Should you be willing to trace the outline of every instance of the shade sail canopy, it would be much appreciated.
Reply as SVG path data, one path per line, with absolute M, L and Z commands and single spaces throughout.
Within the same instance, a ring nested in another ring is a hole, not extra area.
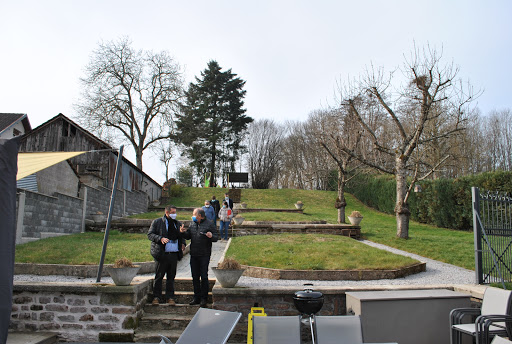
M 65 160 L 72 158 L 81 154 L 86 153 L 86 151 L 82 151 L 78 152 L 46 152 L 24 153 L 18 153 L 18 170 L 16 180 L 19 180 L 25 177 L 51 166 Z

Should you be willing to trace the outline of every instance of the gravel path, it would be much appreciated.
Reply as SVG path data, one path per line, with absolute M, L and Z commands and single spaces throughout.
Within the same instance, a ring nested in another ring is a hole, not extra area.
M 378 285 L 434 285 L 475 284 L 475 272 L 462 268 L 430 259 L 383 245 L 364 240 L 361 242 L 371 246 L 389 251 L 393 253 L 411 257 L 422 262 L 426 262 L 426 272 L 424 272 L 397 279 L 387 279 L 368 281 L 349 281 L 345 280 L 331 281 L 287 280 L 276 280 L 248 277 L 242 276 L 237 285 L 243 287 L 292 286 L 296 286 L 300 287 L 305 283 L 312 283 L 316 286 L 355 286 Z M 14 275 L 14 281 L 24 281 L 90 283 L 96 283 L 96 278 L 83 278 L 58 276 Z M 213 245 L 212 256 L 210 262 L 210 266 L 216 266 L 218 261 L 222 255 L 226 245 L 226 242 L 218 242 Z M 178 265 L 177 277 L 190 277 L 189 259 L 186 256 Z M 138 275 L 137 279 L 146 279 L 153 278 L 155 274 L 149 274 L 145 275 Z M 110 277 L 102 277 L 101 283 L 113 283 Z M 212 279 L 213 275 L 210 269 L 209 275 Z

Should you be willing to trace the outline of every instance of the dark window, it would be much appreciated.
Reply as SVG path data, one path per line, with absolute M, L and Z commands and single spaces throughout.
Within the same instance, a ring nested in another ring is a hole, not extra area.
M 21 131 L 20 131 L 15 128 L 13 130 L 13 136 L 18 136 L 22 134 Z

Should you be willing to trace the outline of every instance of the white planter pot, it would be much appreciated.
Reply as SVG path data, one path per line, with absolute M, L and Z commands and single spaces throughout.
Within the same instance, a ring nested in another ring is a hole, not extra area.
M 364 218 L 362 217 L 354 217 L 348 216 L 348 218 L 351 224 L 355 226 L 358 226 L 362 220 Z
M 303 204 L 295 204 L 296 209 L 300 209 L 299 210 L 303 208 Z
M 140 268 L 140 266 L 136 266 L 134 267 L 126 267 L 122 268 L 106 267 L 107 271 L 112 278 L 116 286 L 128 286 L 136 275 Z
M 217 269 L 217 267 L 212 267 L 212 269 L 217 279 L 223 288 L 232 288 L 234 287 L 245 270 L 246 269 L 235 270 L 221 269 Z

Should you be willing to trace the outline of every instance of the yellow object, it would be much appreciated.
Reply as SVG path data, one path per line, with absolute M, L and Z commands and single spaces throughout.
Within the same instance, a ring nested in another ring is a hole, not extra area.
M 247 344 L 253 344 L 253 317 L 256 316 L 267 316 L 266 312 L 265 314 L 264 312 L 264 308 L 262 307 L 252 307 L 250 312 L 248 316 L 248 327 Z
M 26 153 L 18 153 L 18 170 L 16 180 L 19 180 L 25 177 L 51 166 L 60 162 L 74 157 L 81 154 L 86 153 L 84 150 L 80 152 L 48 152 Z

